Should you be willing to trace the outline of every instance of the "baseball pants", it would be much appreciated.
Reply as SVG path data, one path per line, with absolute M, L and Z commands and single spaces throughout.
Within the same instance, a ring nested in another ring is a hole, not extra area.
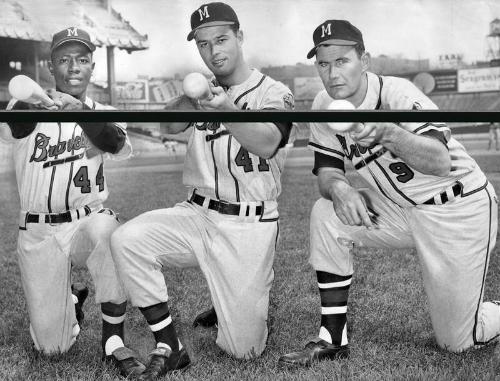
M 120 225 L 113 215 L 95 212 L 90 215 L 69 223 L 55 224 L 35 223 L 27 224 L 26 230 L 20 230 L 18 242 L 18 258 L 21 272 L 21 276 L 30 318 L 30 332 L 37 349 L 47 354 L 66 352 L 73 345 L 80 330 L 75 317 L 75 309 L 71 291 L 71 266 L 79 267 L 87 266 L 94 283 L 97 303 L 110 302 L 119 304 L 127 300 L 117 274 L 111 255 L 109 243 L 111 233 Z
M 415 248 L 421 265 L 424 285 L 428 299 L 432 324 L 438 345 L 450 351 L 459 352 L 475 345 L 485 344 L 500 334 L 500 307 L 494 303 L 482 302 L 486 274 L 490 254 L 495 246 L 498 224 L 498 200 L 492 185 L 488 184 L 485 188 L 466 197 L 459 197 L 442 205 L 420 205 L 409 208 L 402 208 L 387 201 L 372 190 L 360 190 L 369 205 L 378 215 L 378 229 L 369 230 L 364 227 L 344 225 L 335 214 L 332 202 L 325 199 L 318 200 L 313 208 L 311 216 L 311 246 L 310 262 L 314 269 L 340 275 L 350 275 L 354 272 L 352 247 L 397 248 Z
M 145 307 L 168 301 L 167 288 L 162 270 L 163 266 L 184 268 L 199 266 L 207 281 L 218 320 L 218 335 L 216 343 L 225 351 L 239 358 L 247 358 L 260 355 L 265 347 L 268 332 L 267 323 L 269 294 L 274 275 L 272 268 L 278 231 L 277 217 L 271 222 L 261 222 L 255 213 L 245 216 L 226 215 L 186 201 L 169 208 L 144 213 L 120 227 L 112 236 L 112 251 L 120 277 L 123 281 L 129 299 L 134 306 Z M 277 214 L 276 202 L 266 203 L 265 214 Z

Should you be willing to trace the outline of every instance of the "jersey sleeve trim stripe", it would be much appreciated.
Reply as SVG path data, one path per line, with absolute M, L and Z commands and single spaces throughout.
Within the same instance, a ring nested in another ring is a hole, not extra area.
M 313 142 L 309 142 L 308 145 L 312 150 L 325 153 L 326 154 L 332 154 L 340 156 L 342 158 L 346 157 L 344 153 L 337 150 L 322 146 L 318 144 Z
M 448 129 L 448 127 L 446 124 L 442 123 L 436 123 L 428 122 L 430 123 L 426 123 L 421 126 L 417 128 L 412 132 L 416 133 L 420 133 L 420 131 L 424 130 L 426 131 L 431 129 L 444 130 Z

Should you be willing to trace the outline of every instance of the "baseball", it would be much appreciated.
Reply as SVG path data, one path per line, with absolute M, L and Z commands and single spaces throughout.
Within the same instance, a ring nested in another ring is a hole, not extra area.
M 212 94 L 210 90 L 208 82 L 206 78 L 200 73 L 194 72 L 187 75 L 186 76 L 183 81 L 183 90 L 186 96 L 193 99 L 201 99 L 210 98 Z
M 329 128 L 336 132 L 347 132 L 357 129 L 357 123 L 347 122 L 327 122 Z M 342 99 L 334 100 L 328 105 L 328 110 L 355 110 L 355 106 L 350 102 L 346 100 Z

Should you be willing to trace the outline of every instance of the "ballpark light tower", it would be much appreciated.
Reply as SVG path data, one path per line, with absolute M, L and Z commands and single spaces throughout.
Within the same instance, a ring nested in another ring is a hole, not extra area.
M 486 45 L 487 47 L 486 58 L 490 63 L 491 66 L 500 66 L 500 18 L 496 18 L 490 22 L 490 33 L 486 37 Z

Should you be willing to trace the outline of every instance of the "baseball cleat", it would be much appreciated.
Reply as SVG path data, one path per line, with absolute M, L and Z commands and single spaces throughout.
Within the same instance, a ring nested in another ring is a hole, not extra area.
M 310 366 L 315 362 L 329 359 L 331 360 L 347 358 L 349 355 L 349 350 L 348 345 L 341 346 L 339 345 L 331 344 L 321 339 L 317 338 L 307 344 L 303 350 L 287 354 L 279 358 L 278 362 L 279 364 L 296 366 Z
M 217 326 L 218 321 L 215 309 L 212 306 L 212 308 L 201 313 L 197 316 L 193 322 L 193 327 L 197 327 L 198 325 L 207 328 Z
M 72 294 L 76 296 L 78 300 L 78 303 L 75 303 L 75 314 L 79 325 L 81 325 L 84 319 L 84 313 L 82 309 L 84 303 L 87 297 L 88 297 L 89 291 L 87 287 L 80 283 L 76 283 L 71 286 L 71 288 Z
M 141 375 L 145 369 L 145 365 L 136 358 L 135 352 L 130 349 L 126 347 L 120 347 L 114 351 L 111 355 L 105 356 L 104 360 L 113 364 L 118 371 L 119 371 L 120 375 L 126 378 L 132 376 L 132 377 Z
M 157 380 L 168 372 L 184 369 L 190 364 L 190 359 L 185 348 L 173 352 L 171 349 L 165 348 L 157 348 L 151 352 L 149 356 L 149 361 L 144 372 L 141 375 L 139 379 L 145 381 Z

